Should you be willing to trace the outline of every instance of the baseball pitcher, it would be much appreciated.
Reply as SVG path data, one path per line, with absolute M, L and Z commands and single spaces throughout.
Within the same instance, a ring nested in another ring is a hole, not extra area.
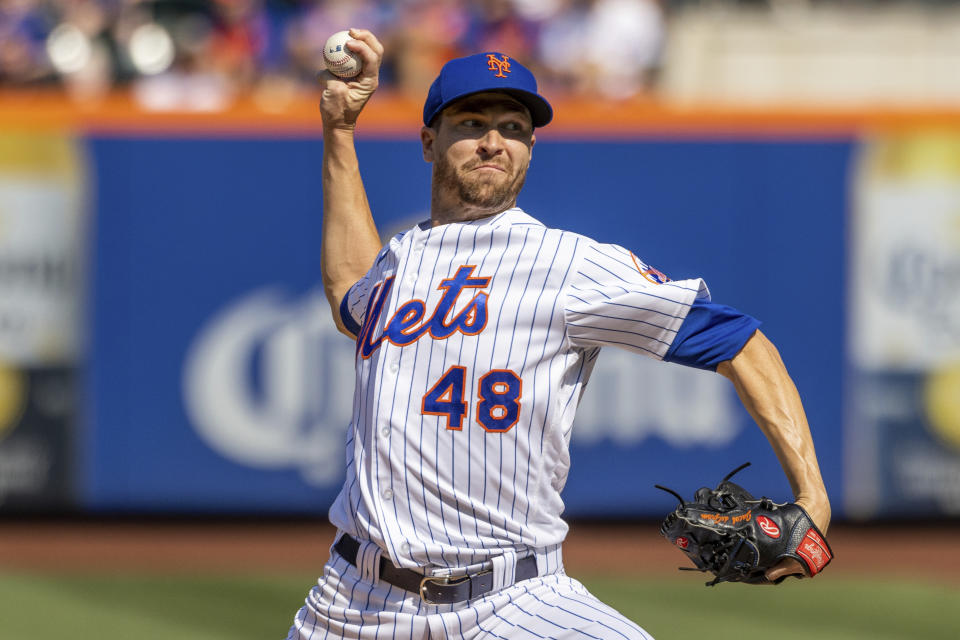
M 659 359 L 714 370 L 728 378 L 772 445 L 793 488 L 796 502 L 823 533 L 829 524 L 830 508 L 799 396 L 772 344 L 759 332 L 757 320 L 713 301 L 703 280 L 672 281 L 627 249 L 549 227 L 516 206 L 536 142 L 535 130 L 548 124 L 554 115 L 530 71 L 509 56 L 493 51 L 448 61 L 430 88 L 423 108 L 422 157 L 432 165 L 431 218 L 381 244 L 362 184 L 353 131 L 377 85 L 383 47 L 370 31 L 355 29 L 345 47 L 362 58 L 362 71 L 351 79 L 324 73 L 321 109 L 324 130 L 322 276 L 338 328 L 356 342 L 356 382 L 344 485 L 328 515 L 339 530 L 328 563 L 289 632 L 288 639 L 379 638 L 563 638 L 650 639 L 650 634 L 593 596 L 563 570 L 562 545 L 567 532 L 561 496 L 570 464 L 568 447 L 578 403 L 602 346 L 615 346 Z M 810 572 L 794 557 L 785 557 L 764 571 L 765 581 Z

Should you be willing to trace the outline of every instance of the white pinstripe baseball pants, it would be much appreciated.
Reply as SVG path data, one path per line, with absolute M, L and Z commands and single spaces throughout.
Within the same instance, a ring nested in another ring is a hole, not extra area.
M 390 640 L 492 639 L 515 640 L 654 640 L 644 630 L 590 594 L 582 584 L 561 572 L 524 581 L 471 601 L 452 605 L 427 605 L 416 595 L 383 582 L 365 580 L 358 569 L 334 553 L 316 587 L 312 589 L 289 632 L 287 640 Z

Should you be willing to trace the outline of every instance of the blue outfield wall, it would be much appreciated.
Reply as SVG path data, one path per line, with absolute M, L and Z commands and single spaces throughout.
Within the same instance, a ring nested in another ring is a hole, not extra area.
M 87 142 L 95 182 L 87 410 L 82 451 L 81 501 L 92 510 L 324 513 L 342 483 L 345 432 L 352 400 L 352 343 L 335 332 L 320 286 L 321 140 L 91 137 Z M 623 245 L 673 278 L 704 276 L 715 299 L 761 318 L 764 332 L 778 345 L 804 399 L 828 487 L 840 509 L 845 305 L 845 243 L 849 172 L 855 141 L 782 140 L 736 141 L 640 139 L 627 142 L 541 141 L 519 205 L 546 223 Z M 722 377 L 605 350 L 574 430 L 571 472 L 565 495 L 568 515 L 644 516 L 661 514 L 673 501 L 651 487 L 656 481 L 688 493 L 749 459 L 755 466 L 740 477 L 745 484 L 786 500 L 790 493 L 773 453 Z M 382 236 L 392 234 L 427 216 L 430 167 L 422 162 L 418 142 L 364 140 L 359 143 L 362 173 Z

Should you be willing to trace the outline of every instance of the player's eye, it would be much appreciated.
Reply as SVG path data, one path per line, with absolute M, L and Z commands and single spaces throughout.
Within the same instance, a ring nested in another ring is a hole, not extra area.
M 476 128 L 482 126 L 482 123 L 477 119 L 472 118 L 468 118 L 461 122 L 461 126 L 469 128 Z
M 529 128 L 527 124 L 520 120 L 511 120 L 505 122 L 500 125 L 500 129 L 505 133 L 515 136 L 520 135 L 524 135 L 529 132 Z

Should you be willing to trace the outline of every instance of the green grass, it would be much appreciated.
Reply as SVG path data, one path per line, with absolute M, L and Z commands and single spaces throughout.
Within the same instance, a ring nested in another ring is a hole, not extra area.
M 815 583 L 794 581 L 775 588 L 722 585 L 708 589 L 697 576 L 681 576 L 664 580 L 580 577 L 595 595 L 633 619 L 660 640 L 677 640 L 690 638 L 788 640 L 943 640 L 960 638 L 960 589 L 932 584 L 825 577 Z M 59 575 L 21 573 L 0 575 L 0 639 L 9 640 L 258 640 L 283 638 L 314 577 L 301 575 L 173 576 L 142 574 Z
M 660 582 L 602 578 L 580 580 L 598 597 L 640 624 L 658 640 L 675 640 L 707 637 L 711 640 L 742 640 L 748 638 L 771 640 L 960 640 L 960 589 L 939 585 L 898 581 L 859 580 L 824 576 L 815 582 L 790 580 L 777 587 L 728 584 L 707 588 L 698 575 L 691 575 Z
M 0 576 L 0 640 L 206 640 L 279 639 L 284 637 L 315 578 L 287 576 L 164 576 L 145 574 L 71 575 L 59 576 L 21 574 Z

